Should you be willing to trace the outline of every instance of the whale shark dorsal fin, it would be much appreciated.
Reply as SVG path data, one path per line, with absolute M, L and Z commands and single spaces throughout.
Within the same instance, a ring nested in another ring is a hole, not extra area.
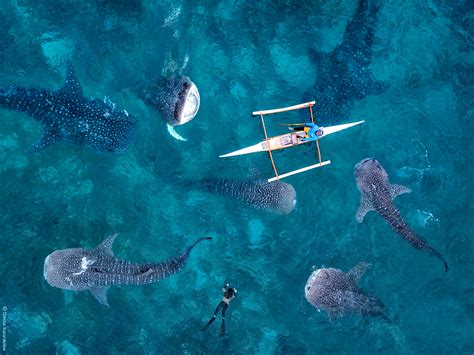
M 357 285 L 364 274 L 371 266 L 371 264 L 366 262 L 360 262 L 348 271 L 347 276 Z
M 390 191 L 392 199 L 393 199 L 398 196 L 405 193 L 411 193 L 412 191 L 412 190 L 402 185 L 392 184 L 390 186 Z
M 112 249 L 113 244 L 115 239 L 118 235 L 118 233 L 113 235 L 108 236 L 105 240 L 98 245 L 97 246 L 94 250 L 96 253 L 112 257 L 114 256 Z
M 110 307 L 108 303 L 107 297 L 107 293 L 109 289 L 109 287 L 94 287 L 89 290 L 90 292 L 96 299 L 99 303 L 107 307 Z
M 64 85 L 57 91 L 60 94 L 62 94 L 69 97 L 72 96 L 74 97 L 83 96 L 82 88 L 75 74 L 75 72 L 71 62 L 67 62 L 66 73 L 66 77 Z
M 40 152 L 47 148 L 49 146 L 55 143 L 60 140 L 60 136 L 54 131 L 53 130 L 47 131 L 45 130 L 39 140 L 33 144 L 30 148 L 31 151 L 37 153 L 35 152 Z
M 362 222 L 366 214 L 370 211 L 375 210 L 371 203 L 369 199 L 365 197 L 366 196 L 362 194 L 361 196 L 360 205 L 356 214 L 356 220 L 360 223 Z
M 326 310 L 327 314 L 328 314 L 329 320 L 331 323 L 336 321 L 341 315 L 343 312 L 334 307 L 335 308 L 330 308 Z

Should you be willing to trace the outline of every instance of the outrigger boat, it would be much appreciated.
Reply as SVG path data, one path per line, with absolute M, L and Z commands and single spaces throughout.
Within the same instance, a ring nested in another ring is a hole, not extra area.
M 319 139 L 331 134 L 338 132 L 363 123 L 365 121 L 360 121 L 351 123 L 325 127 L 319 127 L 318 136 L 316 142 L 319 163 L 299 169 L 283 174 L 278 174 L 272 155 L 272 151 L 277 150 L 284 149 L 301 145 L 314 141 L 315 140 L 307 140 L 308 136 L 306 130 L 294 130 L 288 133 L 272 137 L 267 136 L 266 128 L 263 116 L 278 113 L 305 108 L 309 108 L 312 123 L 314 124 L 314 119 L 311 107 L 315 105 L 315 100 L 310 102 L 283 108 L 260 111 L 256 111 L 251 114 L 254 116 L 260 116 L 264 130 L 265 140 L 254 145 L 226 154 L 220 156 L 220 158 L 244 155 L 259 152 L 269 152 L 270 157 L 275 174 L 275 177 L 267 180 L 270 182 L 322 166 L 330 164 L 330 160 L 324 161 L 321 160 L 321 154 L 319 146 Z M 299 123 L 297 124 L 287 124 L 287 126 L 295 126 L 301 128 L 305 127 L 305 123 Z

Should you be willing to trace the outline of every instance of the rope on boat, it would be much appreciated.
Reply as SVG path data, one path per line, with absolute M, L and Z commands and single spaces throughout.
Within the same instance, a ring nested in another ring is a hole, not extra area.
M 312 109 L 312 104 L 309 104 L 309 107 L 311 119 L 313 124 L 315 123 L 314 120 Z
M 319 138 L 316 142 L 317 149 L 319 161 L 320 167 L 322 163 L 320 148 L 319 145 Z M 312 108 L 312 104 L 309 104 L 309 107 L 311 119 L 313 124 L 315 123 L 314 120 Z
M 272 152 L 268 139 L 266 128 L 264 121 L 263 115 L 261 111 L 260 112 L 260 116 L 264 131 L 265 138 L 267 147 L 271 161 L 277 180 L 279 180 L 279 176 L 273 159 Z
M 319 140 L 316 140 L 317 149 L 318 153 L 319 162 L 320 166 L 322 164 L 321 155 L 319 144 Z

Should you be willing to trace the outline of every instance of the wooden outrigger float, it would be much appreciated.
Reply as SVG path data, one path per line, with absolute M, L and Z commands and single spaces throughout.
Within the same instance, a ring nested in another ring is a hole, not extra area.
M 306 130 L 293 130 L 288 133 L 272 137 L 268 137 L 265 122 L 263 116 L 273 114 L 306 108 L 309 108 L 311 121 L 314 125 L 314 120 L 312 108 L 315 104 L 315 100 L 309 102 L 283 108 L 260 111 L 256 111 L 251 114 L 254 116 L 260 116 L 265 136 L 265 140 L 261 142 L 251 146 L 226 154 L 219 156 L 222 158 L 247 154 L 268 151 L 275 175 L 276 176 L 267 180 L 270 182 L 332 163 L 328 160 L 322 162 L 319 144 L 319 140 L 327 135 L 341 131 L 362 123 L 365 121 L 360 121 L 351 123 L 325 127 L 319 127 L 318 136 L 315 141 L 317 149 L 318 163 L 282 174 L 278 174 L 275 163 L 273 158 L 272 151 L 278 150 L 305 144 L 315 140 L 307 140 L 308 136 Z M 305 127 L 305 123 L 298 123 L 296 124 L 287 124 L 287 126 L 295 126 L 301 128 Z

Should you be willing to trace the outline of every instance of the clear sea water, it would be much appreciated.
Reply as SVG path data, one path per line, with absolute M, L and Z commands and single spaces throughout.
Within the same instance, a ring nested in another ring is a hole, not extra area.
M 27 151 L 39 134 L 39 125 L 28 116 L 8 110 L 0 110 L 0 215 L 2 227 L 0 242 L 0 302 L 3 309 L 6 353 L 107 353 L 217 353 L 306 354 L 335 353 L 472 354 L 474 350 L 473 138 L 474 69 L 472 1 L 436 0 L 382 1 L 376 26 L 371 69 L 376 79 L 388 83 L 387 91 L 356 100 L 347 121 L 366 119 L 364 126 L 322 140 L 323 157 L 332 160 L 332 165 L 287 179 L 298 192 L 296 211 L 286 216 L 273 215 L 224 198 L 183 188 L 173 180 L 209 177 L 264 178 L 273 174 L 268 157 L 262 154 L 223 161 L 218 155 L 255 143 L 263 136 L 258 120 L 250 118 L 251 111 L 300 103 L 317 78 L 309 50 L 332 51 L 342 40 L 345 27 L 354 14 L 357 2 L 346 0 L 314 1 L 204 1 L 3 0 L 0 5 L 0 86 L 16 85 L 56 89 L 63 84 L 66 60 L 71 59 L 87 96 L 108 97 L 140 119 L 139 132 L 131 149 L 122 155 L 95 154 L 72 144 L 59 143 L 36 155 Z M 43 278 L 43 259 L 55 249 L 79 247 L 92 248 L 111 233 L 120 233 L 113 248 L 118 257 L 135 261 L 159 261 L 178 254 L 196 238 L 210 234 L 214 240 L 195 249 L 186 267 L 178 274 L 155 285 L 114 287 L 109 292 L 109 309 L 98 304 L 89 293 L 65 291 L 49 286 Z M 412 248 L 392 231 L 382 218 L 371 212 L 361 225 L 354 220 L 360 197 L 353 178 L 353 165 L 369 155 L 378 159 L 388 172 L 392 182 L 410 187 L 414 192 L 394 200 L 408 223 L 447 259 L 451 270 L 446 274 L 438 261 Z M 373 264 L 360 285 L 365 291 L 378 297 L 386 306 L 391 320 L 350 316 L 330 321 L 324 312 L 319 312 L 305 301 L 303 287 L 313 267 L 335 267 L 346 271 L 362 260 Z M 189 59 L 185 70 L 201 91 L 201 109 L 194 121 L 176 130 L 189 141 L 180 143 L 167 134 L 164 120 L 137 97 L 135 87 L 181 66 L 187 55 Z M 221 298 L 220 287 L 228 281 L 240 291 L 227 312 L 227 336 L 218 338 L 218 323 L 206 333 L 200 331 Z M 277 154 L 278 166 L 284 171 L 311 163 L 314 149 L 296 149 Z

